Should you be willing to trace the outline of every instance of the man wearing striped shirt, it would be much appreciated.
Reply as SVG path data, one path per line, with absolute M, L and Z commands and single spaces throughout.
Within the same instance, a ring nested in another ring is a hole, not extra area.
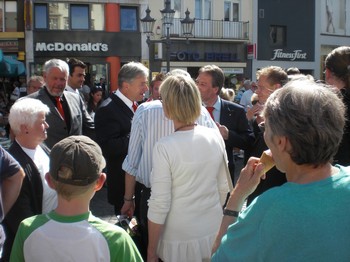
M 142 236 L 146 248 L 148 235 L 147 232 L 147 215 L 148 207 L 147 202 L 150 196 L 150 178 L 152 167 L 152 154 L 154 144 L 161 138 L 174 132 L 173 121 L 168 119 L 164 114 L 161 101 L 157 100 L 151 102 L 147 102 L 140 105 L 135 113 L 132 124 L 129 142 L 128 153 L 122 165 L 123 170 L 126 171 L 125 178 L 125 189 L 124 204 L 121 210 L 121 214 L 125 214 L 130 217 L 134 215 L 135 205 L 133 199 L 136 181 L 142 184 L 143 188 L 139 205 L 140 209 L 140 222 L 142 229 Z M 218 128 L 206 109 L 202 106 L 201 114 L 197 122 L 197 124 L 213 128 Z M 174 70 L 170 74 L 180 74 L 189 76 L 188 73 L 182 70 Z

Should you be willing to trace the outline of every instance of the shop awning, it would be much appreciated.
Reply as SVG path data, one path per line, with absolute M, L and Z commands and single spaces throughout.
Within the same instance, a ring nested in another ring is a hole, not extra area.
M 0 77 L 16 77 L 21 75 L 25 75 L 25 65 L 21 62 L 16 60 L 9 56 L 4 56 L 2 51 L 0 48 Z

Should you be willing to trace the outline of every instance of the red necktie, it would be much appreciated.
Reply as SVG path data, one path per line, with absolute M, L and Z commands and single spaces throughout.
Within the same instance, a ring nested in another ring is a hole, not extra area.
M 61 97 L 55 97 L 56 101 L 56 106 L 59 112 L 63 119 L 64 120 L 65 120 L 65 116 L 62 104 L 60 98 Z
M 139 105 L 135 102 L 134 101 L 132 107 L 134 112 L 135 112 L 138 106 Z
M 210 115 L 213 120 L 215 121 L 213 114 L 214 107 L 206 107 L 206 108 Z

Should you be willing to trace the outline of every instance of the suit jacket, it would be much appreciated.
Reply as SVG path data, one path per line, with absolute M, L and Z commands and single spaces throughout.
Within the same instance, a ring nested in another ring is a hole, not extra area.
M 3 223 L 6 234 L 6 239 L 4 249 L 4 258 L 10 255 L 11 250 L 15 235 L 21 221 L 26 218 L 42 213 L 43 189 L 41 176 L 39 171 L 32 159 L 27 155 L 15 140 L 8 151 L 21 165 L 26 175 L 23 181 L 20 193 L 16 201 L 4 219 Z M 41 145 L 42 149 L 49 155 L 50 150 L 45 145 Z
M 229 135 L 227 140 L 225 140 L 227 155 L 229 163 L 229 168 L 232 180 L 234 182 L 234 177 L 235 163 L 233 155 L 233 148 L 235 147 L 239 148 L 243 150 L 248 150 L 252 145 L 254 141 L 254 135 L 249 125 L 244 108 L 238 104 L 222 99 L 221 100 L 220 124 L 226 126 L 229 131 Z
M 48 106 L 50 110 L 50 114 L 46 115 L 46 121 L 49 125 L 49 128 L 47 130 L 47 138 L 45 144 L 51 149 L 56 143 L 65 138 L 72 135 L 86 135 L 95 140 L 94 127 L 94 123 L 91 117 L 88 113 L 83 102 L 77 94 L 68 91 L 64 91 L 63 94 L 67 102 L 70 114 L 70 130 L 67 130 L 67 126 L 65 121 L 62 118 L 57 109 L 55 104 L 52 101 L 44 88 L 28 96 L 39 100 Z
M 125 173 L 122 169 L 122 164 L 127 154 L 132 119 L 134 114 L 128 106 L 116 95 L 112 93 L 101 105 L 97 110 L 95 115 L 96 139 L 101 148 L 106 161 L 107 169 L 107 190 L 109 203 L 115 206 L 116 210 L 120 210 L 124 202 L 123 199 L 124 195 L 125 177 Z

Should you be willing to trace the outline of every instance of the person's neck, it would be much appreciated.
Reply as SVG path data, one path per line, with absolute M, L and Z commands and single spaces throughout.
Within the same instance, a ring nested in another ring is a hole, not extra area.
M 26 135 L 17 135 L 15 138 L 18 144 L 22 147 L 33 150 L 38 146 L 38 143 L 35 143 L 37 142 L 30 139 L 29 140 L 24 137 Z
M 86 213 L 90 211 L 89 207 L 90 201 L 90 199 L 76 198 L 72 199 L 69 201 L 65 199 L 64 199 L 58 195 L 58 204 L 56 209 L 55 210 L 56 213 L 60 215 L 67 216 L 74 216 Z
M 216 102 L 217 102 L 218 98 L 218 96 L 216 96 L 214 97 L 209 99 L 205 101 L 203 101 L 206 107 L 213 107 Z
M 293 182 L 299 184 L 306 184 L 319 181 L 327 178 L 339 172 L 339 169 L 333 166 L 329 163 L 316 167 L 309 165 L 299 165 L 295 164 L 291 167 L 288 169 L 291 171 L 286 171 L 286 175 L 287 179 L 289 182 Z
M 181 131 L 185 131 L 194 129 L 194 128 L 196 125 L 196 123 L 191 123 L 187 124 L 177 121 L 174 120 L 173 123 L 174 121 L 174 132 Z

